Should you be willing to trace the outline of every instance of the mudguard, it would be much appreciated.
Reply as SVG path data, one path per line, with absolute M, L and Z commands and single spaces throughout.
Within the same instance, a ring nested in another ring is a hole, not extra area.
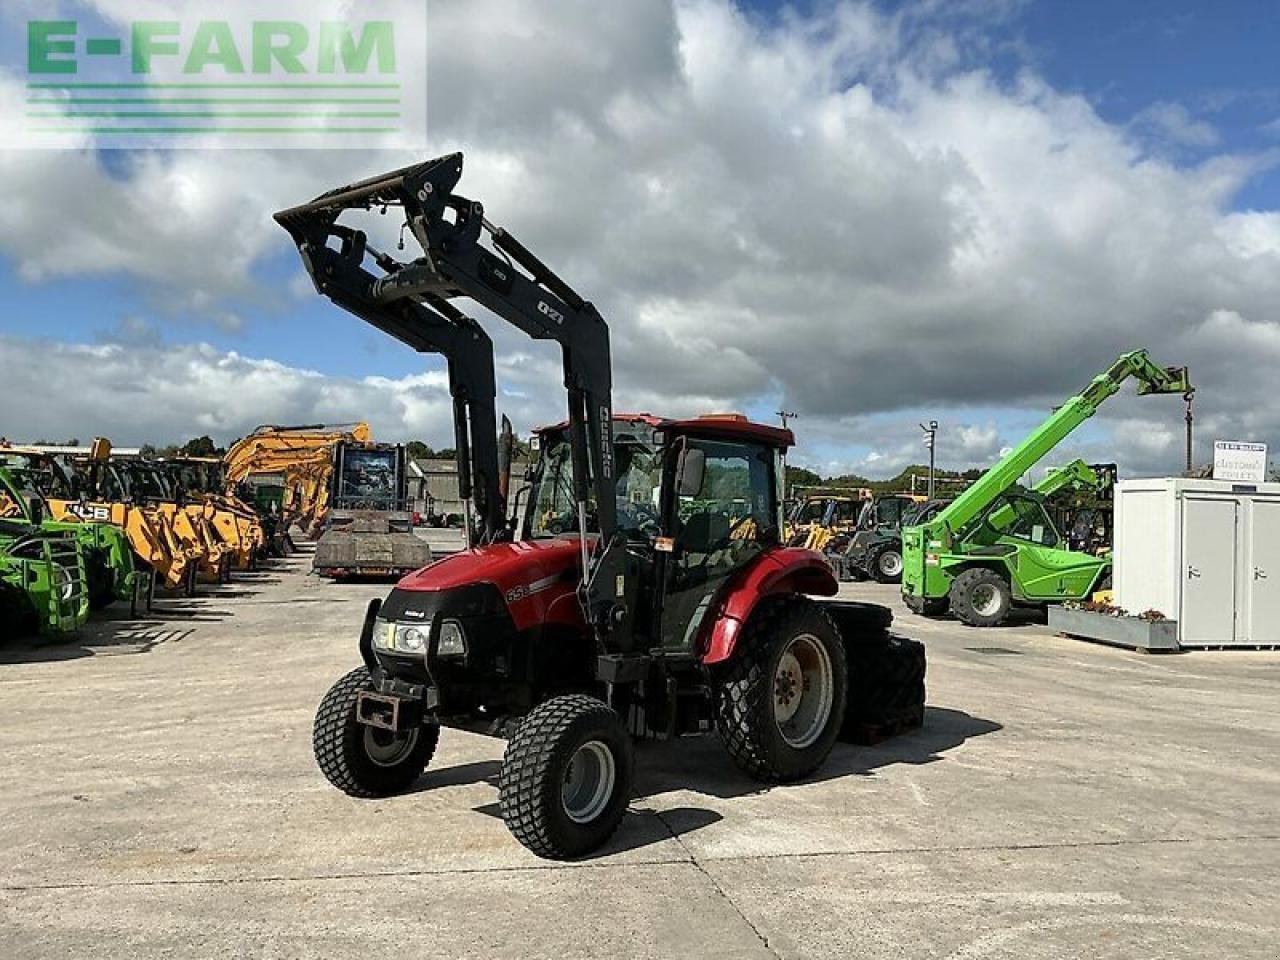
M 791 547 L 775 547 L 763 553 L 730 580 L 719 603 L 708 614 L 709 630 L 705 624 L 702 632 L 705 637 L 701 662 L 708 665 L 722 662 L 732 657 L 739 633 L 759 601 L 765 597 L 781 594 L 802 594 L 833 596 L 839 591 L 837 579 L 822 554 L 816 551 Z

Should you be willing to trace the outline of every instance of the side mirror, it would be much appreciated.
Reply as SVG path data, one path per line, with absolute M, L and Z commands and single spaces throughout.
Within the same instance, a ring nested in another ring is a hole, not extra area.
M 704 483 L 706 470 L 705 451 L 698 448 L 686 446 L 681 451 L 678 462 L 675 481 L 676 491 L 679 496 L 686 497 L 694 497 L 701 492 Z
M 38 496 L 31 496 L 27 498 L 27 511 L 30 523 L 34 526 L 40 526 L 45 519 L 43 499 Z

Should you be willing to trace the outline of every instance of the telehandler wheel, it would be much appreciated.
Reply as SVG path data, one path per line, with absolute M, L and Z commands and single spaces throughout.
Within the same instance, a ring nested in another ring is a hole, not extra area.
M 633 749 L 631 739 L 617 714 L 602 702 L 585 694 L 554 697 L 535 708 L 520 725 L 506 748 L 499 779 L 500 809 L 506 825 L 516 839 L 535 854 L 550 859 L 565 859 L 585 855 L 603 844 L 619 826 L 630 798 L 633 774 Z
M 801 596 L 766 600 L 753 612 L 728 664 L 713 682 L 715 727 L 735 764 L 747 774 L 764 782 L 794 781 L 810 773 L 824 763 L 840 731 L 846 707 L 848 680 L 846 651 L 838 630 L 827 614 L 815 603 Z
M 984 568 L 974 568 L 963 572 L 954 580 L 949 592 L 951 611 L 965 624 L 976 627 L 989 627 L 998 625 L 1004 621 L 1012 605 L 1012 593 L 1008 581 L 997 572 Z
M 356 718 L 357 696 L 361 691 L 374 689 L 368 670 L 362 666 L 342 677 L 328 692 L 318 708 L 313 725 L 313 751 L 320 770 L 332 784 L 352 797 L 371 798 L 386 796 L 403 790 L 419 778 L 430 761 L 438 742 L 439 725 L 427 724 L 399 734 L 362 724 Z
M 890 542 L 879 545 L 871 551 L 868 566 L 874 579 L 880 583 L 899 583 L 902 577 L 903 567 L 903 560 L 901 550 L 896 544 Z

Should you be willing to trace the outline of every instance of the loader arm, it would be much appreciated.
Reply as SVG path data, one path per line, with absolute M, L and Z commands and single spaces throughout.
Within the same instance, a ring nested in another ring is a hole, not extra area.
M 487 222 L 482 204 L 453 193 L 462 171 L 462 154 L 453 154 L 334 190 L 309 203 L 276 214 L 276 220 L 292 234 L 321 292 L 388 332 L 413 345 L 415 336 L 443 320 L 457 329 L 472 330 L 450 301 L 464 297 L 474 301 L 534 339 L 556 341 L 561 347 L 576 501 L 582 538 L 583 600 L 588 618 L 602 639 L 612 624 L 627 619 L 619 604 L 630 576 L 623 550 L 618 549 L 611 402 L 611 359 L 607 325 L 597 310 L 506 231 Z M 406 224 L 425 255 L 407 264 L 370 250 L 364 234 L 334 224 L 343 210 L 393 207 L 402 207 Z M 473 422 L 472 440 L 483 441 L 486 458 L 497 434 L 490 417 L 481 431 Z M 590 507 L 601 539 L 593 555 L 587 535 Z M 368 252 L 386 275 L 378 279 L 359 266 Z M 344 248 L 336 255 L 323 246 L 328 237 L 339 237 Z M 492 382 L 492 358 L 489 362 L 487 388 Z
M 448 302 L 448 298 L 426 290 L 397 296 L 388 295 L 387 282 L 413 268 L 369 246 L 365 233 L 335 222 L 343 210 L 370 206 L 361 197 L 347 198 L 341 190 L 306 205 L 276 214 L 276 220 L 290 232 L 317 290 L 339 306 L 419 352 L 441 354 L 447 361 L 452 402 L 460 497 L 467 505 L 474 501 L 479 520 L 479 539 L 484 543 L 502 535 L 506 527 L 506 507 L 500 481 L 495 400 L 496 394 L 492 342 L 482 328 Z M 381 274 L 366 269 L 366 259 L 372 259 Z M 338 241 L 337 247 L 328 245 L 331 238 Z M 465 524 L 470 538 L 472 524 Z

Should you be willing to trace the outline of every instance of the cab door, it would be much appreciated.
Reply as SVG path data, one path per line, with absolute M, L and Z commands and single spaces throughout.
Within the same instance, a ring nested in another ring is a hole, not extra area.
M 659 635 L 662 649 L 693 651 L 701 625 L 728 579 L 755 559 L 768 546 L 778 543 L 774 449 L 762 445 L 744 442 L 688 438 L 687 443 L 705 453 L 705 469 L 701 489 L 694 495 L 676 496 L 670 477 L 663 487 L 669 492 L 664 509 L 666 529 L 674 532 L 672 553 L 665 567 Z

